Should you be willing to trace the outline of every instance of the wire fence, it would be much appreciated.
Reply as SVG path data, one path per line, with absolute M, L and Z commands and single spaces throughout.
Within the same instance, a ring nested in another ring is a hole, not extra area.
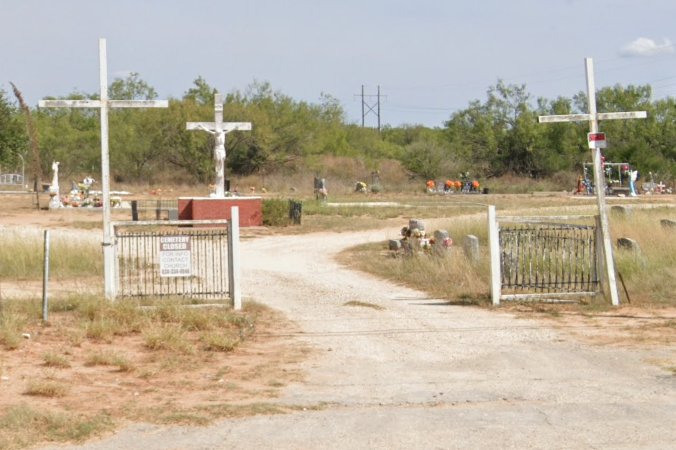
M 229 279 L 229 249 L 228 230 L 224 226 L 206 225 L 210 228 L 187 227 L 169 222 L 127 222 L 122 225 L 115 225 L 115 243 L 116 251 L 117 295 L 121 297 L 160 296 L 184 296 L 203 299 L 220 299 L 228 297 L 230 292 Z

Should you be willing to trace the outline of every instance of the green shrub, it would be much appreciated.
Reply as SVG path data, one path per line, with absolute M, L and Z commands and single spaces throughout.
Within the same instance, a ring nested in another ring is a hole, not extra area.
M 289 201 L 285 199 L 265 199 L 262 204 L 263 224 L 267 226 L 287 226 L 290 224 L 289 209 L 290 208 Z

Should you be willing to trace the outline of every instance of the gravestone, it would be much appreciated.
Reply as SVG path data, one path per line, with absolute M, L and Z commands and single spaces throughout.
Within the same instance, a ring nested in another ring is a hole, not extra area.
M 662 228 L 667 229 L 676 229 L 676 220 L 668 219 L 661 219 L 660 222 Z
M 402 247 L 402 242 L 399 240 L 389 240 L 388 242 L 388 246 L 389 250 L 393 251 L 397 251 L 401 249 Z
M 425 226 L 423 221 L 419 219 L 410 219 L 409 221 L 409 225 L 408 227 L 411 232 L 414 230 L 419 230 L 420 232 L 424 232 L 425 230 Z
M 463 240 L 463 250 L 465 255 L 470 262 L 474 263 L 478 262 L 479 258 L 479 239 L 474 235 L 466 235 Z
M 617 240 L 617 245 L 618 249 L 623 249 L 635 252 L 635 253 L 640 254 L 640 247 L 637 241 L 631 238 L 626 237 L 622 237 Z
M 631 210 L 628 208 L 624 206 L 619 205 L 615 205 L 611 207 L 611 213 L 614 217 L 621 218 L 626 218 L 631 214 Z
M 434 242 L 433 249 L 436 254 L 442 254 L 446 252 L 451 244 L 451 239 L 450 239 L 448 231 L 444 230 L 436 230 L 434 233 Z

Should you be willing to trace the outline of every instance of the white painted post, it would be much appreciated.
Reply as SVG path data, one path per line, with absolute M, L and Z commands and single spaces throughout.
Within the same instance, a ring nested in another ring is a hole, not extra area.
M 104 264 L 104 290 L 106 298 L 111 299 L 115 299 L 116 293 L 114 275 L 114 260 L 115 256 L 111 233 L 110 175 L 109 154 L 108 99 L 107 64 L 107 51 L 105 39 L 99 39 L 100 91 L 100 116 L 101 148 L 101 171 L 103 222 L 103 240 L 102 244 L 103 248 Z
M 500 256 L 499 241 L 499 233 L 495 205 L 488 205 L 488 228 L 490 256 L 491 293 L 492 303 L 496 306 L 500 304 L 501 290 Z
M 606 274 L 612 306 L 619 306 L 619 296 L 615 273 L 614 258 L 609 226 L 607 208 L 605 200 L 605 180 L 603 176 L 601 160 L 601 153 L 600 148 L 594 148 L 594 179 L 598 210 L 599 214 L 605 259 L 605 264 Z M 585 66 L 587 82 L 588 102 L 588 112 L 590 116 L 590 133 L 598 133 L 598 126 L 595 93 L 595 87 L 593 67 L 593 62 L 591 58 L 585 58 Z
M 234 131 L 250 131 L 252 128 L 250 122 L 223 122 L 223 98 L 221 94 L 216 93 L 214 99 L 214 122 L 187 122 L 186 127 L 187 130 L 198 130 L 205 131 L 215 136 L 214 159 L 216 166 L 215 192 L 213 197 L 220 198 L 225 197 L 225 190 L 224 186 L 225 176 L 225 137 L 227 133 Z M 219 156 L 219 152 L 224 153 Z
M 112 234 L 110 194 L 110 179 L 108 134 L 108 108 L 125 108 L 168 107 L 168 101 L 164 100 L 108 100 L 106 39 L 100 38 L 99 44 L 100 90 L 100 100 L 39 100 L 39 107 L 55 107 L 98 108 L 100 112 L 101 134 L 101 169 L 103 224 L 103 238 L 102 242 L 104 262 L 104 287 L 105 297 L 110 300 L 114 299 L 116 295 L 115 270 L 114 268 L 115 256 L 114 242 L 112 240 Z
M 602 171 L 600 149 L 595 147 L 593 156 L 594 170 L 594 179 L 603 245 L 603 252 L 605 256 L 605 263 L 606 275 L 611 303 L 615 306 L 619 305 L 619 297 L 615 274 L 614 258 L 605 199 L 605 182 Z M 638 119 L 647 117 L 646 111 L 603 113 L 598 113 L 596 109 L 595 89 L 592 58 L 585 58 L 585 68 L 587 84 L 588 106 L 588 114 L 579 114 L 539 116 L 539 123 L 589 121 L 590 133 L 598 133 L 598 120 Z
M 242 309 L 241 286 L 240 246 L 239 213 L 239 208 L 235 206 L 231 208 L 231 218 L 228 224 L 228 262 L 229 294 L 233 304 L 233 309 L 238 310 Z

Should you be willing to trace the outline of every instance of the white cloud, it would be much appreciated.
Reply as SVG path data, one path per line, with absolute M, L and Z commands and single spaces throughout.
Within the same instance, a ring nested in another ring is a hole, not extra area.
M 674 53 L 674 46 L 670 40 L 665 38 L 663 40 L 661 44 L 652 39 L 643 37 L 638 38 L 621 49 L 620 54 L 627 57 L 642 56 L 653 56 L 661 54 L 670 53 Z

